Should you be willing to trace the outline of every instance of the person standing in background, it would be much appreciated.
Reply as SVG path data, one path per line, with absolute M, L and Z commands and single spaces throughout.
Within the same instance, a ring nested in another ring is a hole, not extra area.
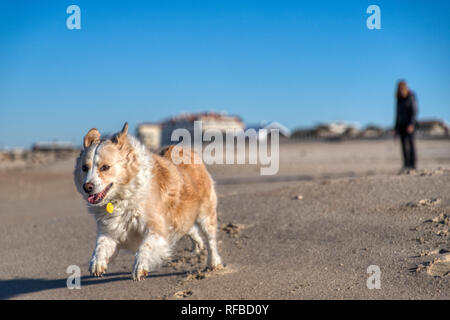
M 403 166 L 404 170 L 412 170 L 416 169 L 416 156 L 414 135 L 416 124 L 416 118 L 418 110 L 415 94 L 409 90 L 407 83 L 403 80 L 398 82 L 396 94 L 396 111 L 395 134 L 400 136 L 402 146 L 403 162 Z

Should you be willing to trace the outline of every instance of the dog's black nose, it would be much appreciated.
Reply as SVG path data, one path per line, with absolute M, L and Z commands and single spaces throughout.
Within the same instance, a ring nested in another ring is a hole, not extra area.
M 93 191 L 94 187 L 93 183 L 87 182 L 89 183 L 85 183 L 83 186 L 83 190 L 84 189 L 86 193 L 91 193 Z

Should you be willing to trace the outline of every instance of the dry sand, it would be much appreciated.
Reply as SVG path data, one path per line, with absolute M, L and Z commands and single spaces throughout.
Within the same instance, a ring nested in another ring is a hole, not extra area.
M 329 299 L 450 299 L 449 229 L 450 211 L 450 141 L 418 141 L 419 171 L 411 174 L 398 174 L 400 161 L 399 144 L 392 141 L 335 143 L 309 143 L 282 145 L 280 171 L 277 176 L 261 177 L 256 166 L 213 166 L 209 169 L 216 180 L 219 197 L 219 246 L 226 268 L 215 272 L 203 271 L 205 255 L 192 256 L 190 240 L 184 238 L 177 247 L 172 261 L 152 273 L 147 280 L 137 283 L 129 278 L 134 255 L 123 251 L 102 279 L 90 277 L 87 270 L 95 239 L 95 226 L 72 182 L 73 159 L 34 167 L 0 170 L 0 299 Z M 82 271 L 81 290 L 66 289 L 66 268 L 70 265 L 79 265 Z M 381 270 L 381 289 L 368 290 L 366 268 L 377 264 Z

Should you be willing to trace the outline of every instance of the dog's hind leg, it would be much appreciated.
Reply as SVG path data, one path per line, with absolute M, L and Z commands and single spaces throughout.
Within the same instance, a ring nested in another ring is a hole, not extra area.
M 188 233 L 188 234 L 192 241 L 193 245 L 193 246 L 192 250 L 194 254 L 199 254 L 204 248 L 204 243 L 199 233 L 199 231 L 197 225 L 194 224 Z
M 163 261 L 169 258 L 171 253 L 170 247 L 166 239 L 159 235 L 150 231 L 144 238 L 135 256 L 135 261 L 133 269 L 133 280 L 138 281 L 145 279 L 149 272 L 152 271 L 163 263 Z
M 200 216 L 197 221 L 199 225 L 201 230 L 205 235 L 207 239 L 207 243 L 208 257 L 207 263 L 210 268 L 215 269 L 222 267 L 222 262 L 218 252 L 216 235 L 217 233 L 217 217 L 215 207 L 213 212 L 205 216 Z

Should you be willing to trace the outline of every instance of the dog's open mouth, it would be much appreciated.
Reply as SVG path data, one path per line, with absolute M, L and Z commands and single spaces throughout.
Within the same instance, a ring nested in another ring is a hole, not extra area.
M 97 204 L 101 202 L 105 197 L 107 193 L 112 186 L 114 184 L 110 183 L 104 190 L 98 193 L 94 194 L 88 196 L 87 201 L 92 204 Z

